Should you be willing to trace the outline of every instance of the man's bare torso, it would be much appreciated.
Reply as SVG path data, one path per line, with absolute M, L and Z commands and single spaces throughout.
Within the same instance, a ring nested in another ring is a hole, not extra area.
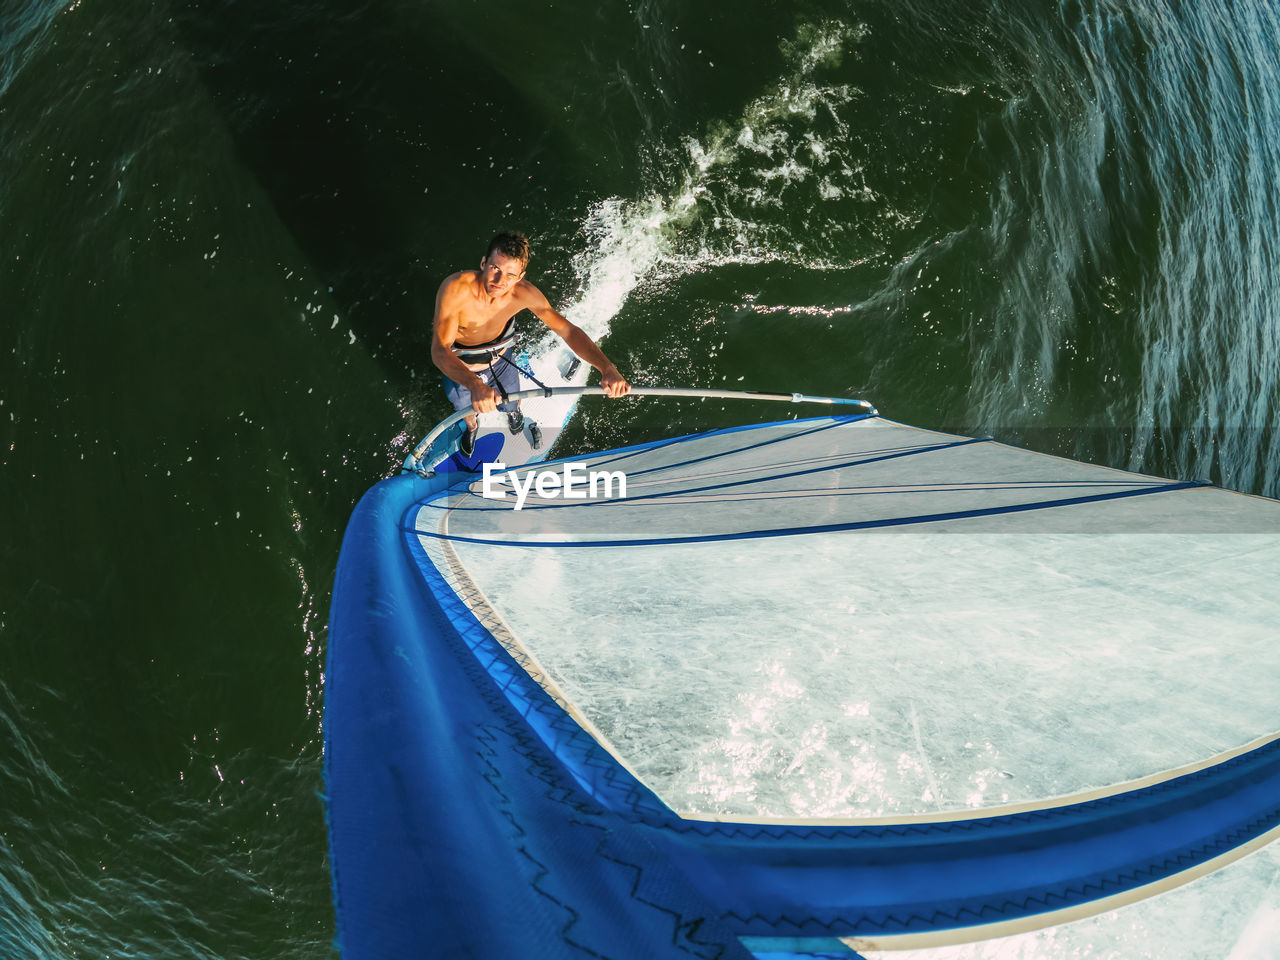
M 446 285 L 458 287 L 461 296 L 452 301 L 455 307 L 453 314 L 457 321 L 456 345 L 461 347 L 485 344 L 499 337 L 504 331 L 509 320 L 528 306 L 526 290 L 532 286 L 522 279 L 501 296 L 493 297 L 486 292 L 479 270 L 463 270 L 446 280 Z M 487 368 L 487 362 L 477 364 L 467 363 L 469 369 L 478 370 Z
M 520 281 L 509 291 L 500 297 L 492 298 L 485 293 L 478 270 L 466 270 L 454 275 L 448 282 L 461 285 L 465 293 L 458 303 L 455 315 L 458 322 L 456 342 L 460 347 L 482 344 L 497 338 L 503 331 L 508 321 L 527 306 L 522 288 L 528 286 L 527 281 Z

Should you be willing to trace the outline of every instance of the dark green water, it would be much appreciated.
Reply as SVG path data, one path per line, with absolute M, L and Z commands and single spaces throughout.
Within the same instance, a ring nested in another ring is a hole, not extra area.
M 496 229 L 517 226 L 535 241 L 530 277 L 593 334 L 634 382 L 864 396 L 894 420 L 992 435 L 1047 451 L 1276 496 L 1280 397 L 1280 14 L 1271 2 L 811 2 L 524 4 L 207 0 L 0 1 L 0 658 L 0 958 L 276 958 L 329 956 L 332 930 L 320 773 L 325 625 L 333 569 L 349 509 L 447 409 L 425 354 L 435 288 L 446 273 L 475 264 Z M 564 440 L 593 447 L 777 416 L 777 410 L 636 401 L 583 407 Z

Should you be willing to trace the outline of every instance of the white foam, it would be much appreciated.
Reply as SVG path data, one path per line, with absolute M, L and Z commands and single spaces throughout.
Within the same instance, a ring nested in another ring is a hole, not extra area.
M 574 269 L 579 279 L 579 289 L 566 309 L 566 315 L 592 337 L 598 339 L 609 331 L 609 322 L 622 308 L 628 296 L 664 257 L 669 256 L 669 242 L 664 229 L 672 217 L 672 205 L 654 196 L 628 203 L 614 197 L 600 202 L 590 212 L 584 225 L 585 249 L 574 260 Z M 688 205 L 678 198 L 674 206 L 677 211 Z
M 669 190 L 634 199 L 608 198 L 593 205 L 582 226 L 582 251 L 573 260 L 578 286 L 564 313 L 596 340 L 604 336 L 634 290 L 648 279 L 684 275 L 718 264 L 801 263 L 810 268 L 846 268 L 849 262 L 798 254 L 785 228 L 760 222 L 754 214 L 760 207 L 782 208 L 779 195 L 784 188 L 809 182 L 817 169 L 839 162 L 841 166 L 813 181 L 813 201 L 826 203 L 847 194 L 866 200 L 871 190 L 864 184 L 857 191 L 843 183 L 858 172 L 841 159 L 851 152 L 851 131 L 839 118 L 840 109 L 859 94 L 849 85 L 817 82 L 811 75 L 865 37 L 865 28 L 830 22 L 801 27 L 794 42 L 786 45 L 790 70 L 773 87 L 749 103 L 735 123 L 683 142 L 685 156 L 673 159 L 679 168 Z M 806 123 L 800 132 L 795 129 L 800 121 L 813 121 L 820 114 L 830 118 L 833 139 L 827 141 Z

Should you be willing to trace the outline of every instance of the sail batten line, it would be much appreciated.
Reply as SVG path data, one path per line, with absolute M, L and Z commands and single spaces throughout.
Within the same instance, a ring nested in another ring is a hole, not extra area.
M 993 507 L 906 517 L 782 528 L 680 537 L 644 538 L 575 541 L 567 540 L 510 540 L 450 535 L 452 541 L 486 545 L 515 545 L 531 547 L 598 547 L 666 545 L 751 539 L 848 531 L 879 529 L 1051 509 L 1068 506 L 1212 486 L 1202 482 L 1178 482 L 1144 489 L 1116 491 L 1112 493 L 1022 504 L 1010 504 Z M 441 536 L 430 532 L 418 531 L 426 536 Z
M 1069 485 L 1076 489 L 1097 488 L 1114 489 L 1118 487 L 1141 491 L 1148 488 L 1150 484 L 1118 484 L 1107 482 L 1080 482 L 1072 484 L 1064 481 L 1029 484 L 989 485 L 939 485 L 911 487 L 850 487 L 835 489 L 813 488 L 777 491 L 741 492 L 725 496 L 701 496 L 680 490 L 666 492 L 649 497 L 608 500 L 589 500 L 578 503 L 559 503 L 529 499 L 521 509 L 527 511 L 574 508 L 619 508 L 631 505 L 659 508 L 672 503 L 683 504 L 722 503 L 814 498 L 857 497 L 895 495 L 915 495 L 961 493 L 1017 492 L 1041 489 L 1054 489 Z M 507 506 L 463 506 L 460 499 L 459 504 L 446 508 L 461 513 L 497 513 L 509 510 Z M 460 496 L 466 499 L 486 499 L 469 492 Z M 442 506 L 431 505 L 433 509 L 447 509 Z

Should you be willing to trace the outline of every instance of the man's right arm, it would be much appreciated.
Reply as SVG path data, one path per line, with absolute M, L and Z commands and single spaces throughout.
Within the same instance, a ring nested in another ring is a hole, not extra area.
M 462 293 L 459 275 L 455 274 L 444 281 L 437 294 L 430 351 L 432 360 L 445 376 L 468 389 L 476 412 L 489 412 L 496 409 L 497 392 L 482 382 L 452 351 L 459 330 L 459 316 L 458 301 Z

